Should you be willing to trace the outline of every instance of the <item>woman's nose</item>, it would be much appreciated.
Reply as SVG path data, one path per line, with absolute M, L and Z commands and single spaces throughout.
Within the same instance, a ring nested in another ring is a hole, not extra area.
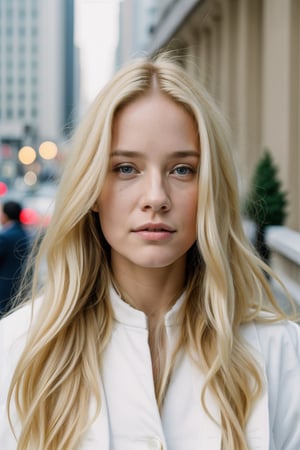
M 169 197 L 167 182 L 161 174 L 156 173 L 152 173 L 145 177 L 145 182 L 143 187 L 143 191 L 141 197 L 141 206 L 143 210 L 152 210 L 156 212 L 162 211 L 165 212 L 170 210 L 171 204 L 170 195 Z

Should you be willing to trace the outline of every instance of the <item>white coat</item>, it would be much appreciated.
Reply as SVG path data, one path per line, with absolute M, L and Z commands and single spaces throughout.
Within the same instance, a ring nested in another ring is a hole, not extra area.
M 85 435 L 79 450 L 221 450 L 221 432 L 218 426 L 208 417 L 200 406 L 199 394 L 202 388 L 204 380 L 186 354 L 175 370 L 170 383 L 161 416 L 157 408 L 151 376 L 151 361 L 148 346 L 147 321 L 143 313 L 132 308 L 117 297 L 113 290 L 111 294 L 114 313 L 116 318 L 111 341 L 104 356 L 104 368 L 99 381 L 103 403 L 100 414 Z M 247 425 L 246 432 L 249 450 L 300 450 L 300 328 L 294 323 L 281 323 L 270 325 L 252 323 L 241 327 L 241 332 L 251 346 L 254 354 L 261 365 L 265 376 L 265 390 L 256 404 Z M 16 442 L 8 423 L 5 408 L 5 403 L 9 384 L 16 364 L 25 342 L 26 330 L 29 318 L 29 307 L 25 307 L 8 317 L 0 321 L 0 355 L 2 360 L 0 383 L 1 394 L 0 401 L 0 449 L 5 450 L 16 450 Z M 164 318 L 169 342 L 174 341 L 180 325 L 175 318 L 181 299 Z M 218 421 L 219 413 L 212 397 L 207 398 L 209 407 L 214 416 Z

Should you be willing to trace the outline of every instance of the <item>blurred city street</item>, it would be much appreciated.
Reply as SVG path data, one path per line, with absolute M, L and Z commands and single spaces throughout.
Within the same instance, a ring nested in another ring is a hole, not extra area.
M 35 190 L 26 190 L 15 187 L 8 190 L 6 195 L 0 197 L 1 202 L 7 199 L 17 201 L 21 203 L 23 207 L 23 211 L 21 217 L 21 222 L 29 229 L 34 229 L 40 227 L 46 227 L 50 221 L 55 201 L 56 191 L 56 187 L 53 182 L 45 182 L 35 187 Z
M 300 28 L 300 2 L 293 0 L 219 1 L 203 0 L 30 0 L 23 2 L 1 0 L 0 5 L 0 201 L 11 198 L 20 200 L 25 210 L 23 217 L 27 227 L 46 226 L 50 219 L 61 169 L 68 154 L 68 143 L 74 129 L 96 95 L 114 72 L 133 58 L 166 52 L 180 63 L 207 88 L 228 120 L 232 133 L 232 149 L 237 161 L 242 205 L 247 201 L 257 165 L 267 149 L 273 160 L 277 178 L 274 183 L 280 186 L 287 205 L 281 220 L 270 223 L 272 233 L 266 233 L 272 264 L 300 305 L 300 145 L 299 134 L 300 112 L 299 80 Z
M 67 143 L 79 118 L 83 114 L 97 92 L 113 72 L 118 33 L 118 18 L 119 2 L 73 0 L 59 1 L 31 0 L 27 3 L 16 4 L 10 0 L 2 0 L 0 4 L 0 195 L 0 202 L 15 200 L 23 205 L 22 222 L 29 229 L 35 230 L 40 227 L 46 227 L 50 220 L 54 205 L 57 185 L 62 165 L 65 159 Z M 95 57 L 100 61 L 95 70 Z

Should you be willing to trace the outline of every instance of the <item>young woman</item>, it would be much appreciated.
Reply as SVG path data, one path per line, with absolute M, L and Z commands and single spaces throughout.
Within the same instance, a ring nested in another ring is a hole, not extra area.
M 146 60 L 134 62 L 119 72 L 98 96 L 74 138 L 68 164 L 63 175 L 52 221 L 42 243 L 36 263 L 36 280 L 40 264 L 46 257 L 48 270 L 45 284 L 39 293 L 34 282 L 30 301 L 0 322 L 1 367 L 1 448 L 8 450 L 147 450 L 300 450 L 300 331 L 298 325 L 287 320 L 274 299 L 264 273 L 273 274 L 254 254 L 244 234 L 241 222 L 235 170 L 222 118 L 208 94 L 179 67 L 162 56 L 153 61 Z

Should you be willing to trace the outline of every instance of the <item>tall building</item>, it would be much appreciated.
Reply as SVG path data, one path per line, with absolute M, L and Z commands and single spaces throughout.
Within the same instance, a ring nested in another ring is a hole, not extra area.
M 136 57 L 144 55 L 147 48 L 148 48 L 157 19 L 157 13 L 158 9 L 157 4 L 157 0 L 124 0 L 120 3 L 119 18 L 119 41 L 116 56 L 116 68 L 118 68 L 134 57 Z
M 1 171 L 5 170 L 6 164 L 11 167 L 11 162 L 15 157 L 20 146 L 26 144 L 37 146 L 44 140 L 52 140 L 58 142 L 62 140 L 73 123 L 74 97 L 74 48 L 73 39 L 74 17 L 74 0 L 0 0 L 0 158 L 1 162 L 0 175 L 6 177 Z

